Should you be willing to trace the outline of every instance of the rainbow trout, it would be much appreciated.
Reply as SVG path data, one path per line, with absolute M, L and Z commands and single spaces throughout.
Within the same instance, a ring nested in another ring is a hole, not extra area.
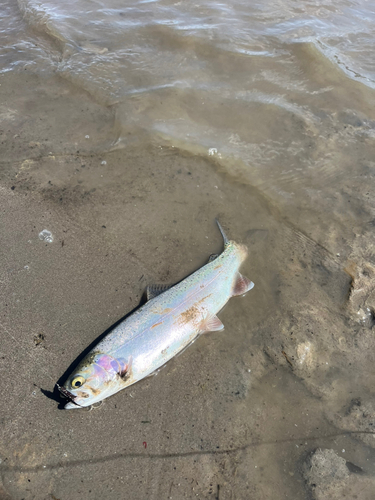
M 228 240 L 218 221 L 218 225 L 224 240 L 224 251 L 219 255 L 212 255 L 207 264 L 174 286 L 151 286 L 147 288 L 147 302 L 117 326 L 102 340 L 93 349 L 80 363 L 66 381 L 63 387 L 58 386 L 59 391 L 69 400 L 64 409 L 75 409 L 89 406 L 106 398 L 154 373 L 168 361 L 179 353 L 197 338 L 202 333 L 222 330 L 224 326 L 217 315 L 231 297 L 244 294 L 253 288 L 254 284 L 239 273 L 239 268 L 248 255 L 246 246 Z

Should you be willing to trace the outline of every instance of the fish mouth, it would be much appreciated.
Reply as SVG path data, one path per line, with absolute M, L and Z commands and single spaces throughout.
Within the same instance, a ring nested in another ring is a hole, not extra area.
M 57 387 L 60 393 L 66 398 L 70 400 L 70 403 L 68 403 L 69 406 L 72 402 L 75 406 L 81 407 L 75 400 L 77 396 L 76 396 L 66 389 L 58 384 L 56 384 Z

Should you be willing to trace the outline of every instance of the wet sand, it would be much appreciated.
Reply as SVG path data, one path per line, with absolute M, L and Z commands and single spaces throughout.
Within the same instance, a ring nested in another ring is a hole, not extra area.
M 355 209 L 337 223 L 339 205 L 329 204 L 323 191 L 317 199 L 333 210 L 324 214 L 327 231 L 315 240 L 312 228 L 320 218 L 308 220 L 309 205 L 297 212 L 277 203 L 266 191 L 241 177 L 225 173 L 217 159 L 193 154 L 149 140 L 130 139 L 124 148 L 112 148 L 116 117 L 111 107 L 98 106 L 89 95 L 58 78 L 40 78 L 29 73 L 22 77 L 9 74 L 1 77 L 2 156 L 1 161 L 1 354 L 1 498 L 34 499 L 129 498 L 133 499 L 192 498 L 240 499 L 323 498 L 326 484 L 332 498 L 340 498 L 344 490 L 349 498 L 370 499 L 375 487 L 374 330 L 374 298 L 373 173 L 371 140 L 361 149 L 362 181 L 337 181 L 336 190 L 355 200 Z M 159 374 L 113 396 L 93 411 L 62 411 L 53 388 L 83 351 L 114 323 L 138 305 L 147 283 L 175 283 L 205 263 L 210 254 L 221 251 L 222 243 L 213 218 L 218 217 L 231 238 L 248 244 L 250 252 L 242 271 L 256 286 L 246 297 L 232 299 L 220 316 L 226 330 L 201 336 L 187 351 L 167 364 Z M 39 233 L 46 228 L 54 236 L 51 243 L 40 240 Z M 311 475 L 321 464 L 327 475 Z M 312 455 L 319 449 L 332 450 L 326 455 Z M 362 213 L 361 223 L 352 214 Z M 342 458 L 335 469 L 335 456 Z

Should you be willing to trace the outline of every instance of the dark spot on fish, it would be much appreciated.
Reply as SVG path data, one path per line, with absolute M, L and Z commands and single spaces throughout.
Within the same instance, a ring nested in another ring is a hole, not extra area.
M 180 314 L 180 324 L 186 324 L 194 320 L 199 311 L 198 307 L 194 305 L 185 311 Z
M 164 322 L 159 322 L 155 324 L 151 327 L 152 329 L 159 325 L 160 325 Z
M 79 397 L 85 398 L 89 398 L 89 394 L 84 392 L 78 392 L 77 395 Z
M 203 302 L 209 297 L 213 294 L 210 294 L 200 300 L 188 309 L 180 314 L 180 318 L 179 323 L 183 325 L 188 323 L 192 321 L 201 315 L 201 311 L 198 306 Z
M 215 268 L 214 266 L 214 270 L 218 269 L 223 266 L 221 265 L 223 264 L 221 264 L 217 265 Z
M 100 394 L 100 390 L 98 389 L 94 389 L 93 387 L 89 386 L 87 386 L 88 389 L 92 391 L 92 392 L 95 396 L 99 394 Z
M 76 369 L 77 373 L 78 372 L 86 367 L 88 367 L 94 363 L 95 361 L 96 356 L 102 354 L 102 353 L 98 351 L 94 351 L 94 352 L 89 353 L 79 364 Z

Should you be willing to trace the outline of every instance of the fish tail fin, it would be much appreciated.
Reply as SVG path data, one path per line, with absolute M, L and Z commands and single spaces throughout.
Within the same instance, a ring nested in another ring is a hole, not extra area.
M 219 219 L 215 219 L 216 222 L 223 238 L 224 242 L 224 246 L 226 247 L 229 243 L 229 241 L 221 225 L 218 220 Z

